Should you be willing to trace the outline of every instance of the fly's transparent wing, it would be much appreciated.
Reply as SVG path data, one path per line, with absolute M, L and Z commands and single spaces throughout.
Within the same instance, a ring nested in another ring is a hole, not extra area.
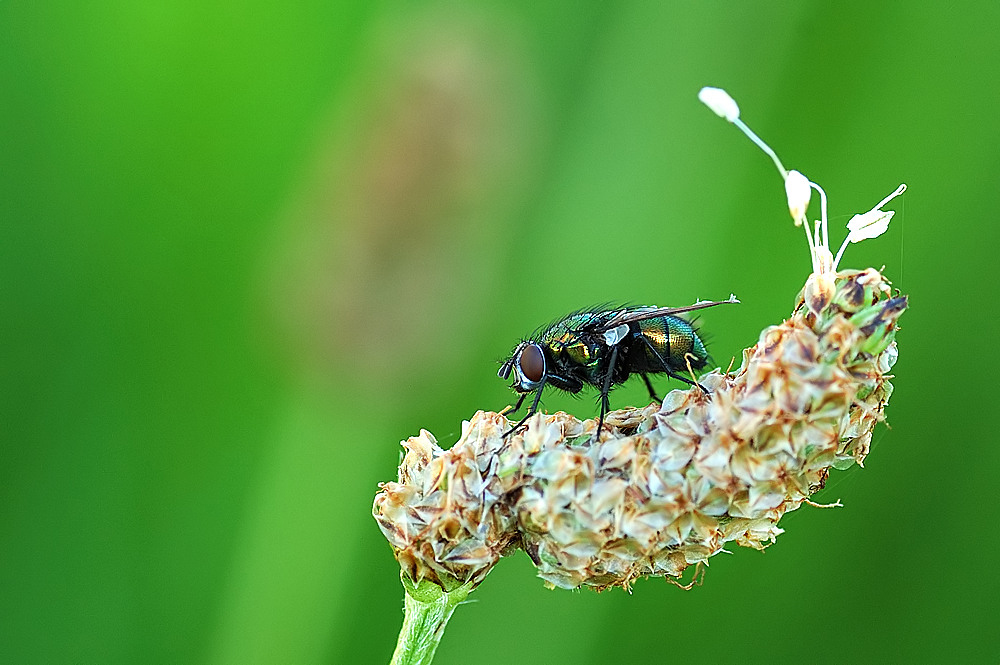
M 674 315 L 707 308 L 722 304 L 737 304 L 741 302 L 732 294 L 729 299 L 721 301 L 700 301 L 692 305 L 680 307 L 639 307 L 622 309 L 601 324 L 595 331 L 599 333 L 614 329 L 621 325 L 669 315 Z

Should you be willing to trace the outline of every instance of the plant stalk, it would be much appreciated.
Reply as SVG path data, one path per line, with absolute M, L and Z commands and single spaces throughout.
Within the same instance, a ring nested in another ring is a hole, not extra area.
M 472 588 L 472 582 L 459 586 L 446 592 L 438 585 L 426 580 L 416 585 L 404 575 L 400 577 L 404 588 L 404 620 L 390 665 L 430 665 L 445 628 L 456 606 L 465 600 Z

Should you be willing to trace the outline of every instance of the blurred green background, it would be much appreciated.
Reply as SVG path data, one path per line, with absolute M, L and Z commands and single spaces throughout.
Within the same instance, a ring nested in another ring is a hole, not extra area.
M 887 235 L 848 249 L 843 267 L 886 266 L 886 273 L 912 300 L 899 337 L 896 392 L 865 469 L 835 474 L 820 499 L 843 499 L 842 510 L 801 509 L 781 522 L 787 532 L 765 554 L 742 549 L 714 559 L 703 586 L 685 593 L 661 580 L 639 581 L 633 594 L 547 591 L 522 553 L 502 562 L 451 622 L 435 662 L 464 663 L 471 643 L 478 663 L 729 662 L 997 662 L 1000 656 L 995 512 L 998 464 L 995 284 L 1000 156 L 1000 5 L 994 2 L 943 3 L 482 3 L 475 6 L 381 2 L 154 2 L 0 3 L 0 263 L 3 417 L 0 469 L 0 661 L 14 663 L 387 663 L 402 619 L 397 567 L 369 512 L 378 481 L 393 479 L 401 440 L 427 427 L 447 447 L 476 409 L 499 409 L 512 400 L 495 364 L 520 336 L 572 308 L 609 300 L 676 305 L 736 293 L 745 304 L 701 316 L 716 360 L 723 364 L 786 314 L 809 269 L 805 242 L 788 218 L 781 183 L 768 159 L 695 100 L 701 85 L 723 86 L 737 98 L 746 121 L 794 167 L 826 187 L 836 245 L 851 214 L 866 211 L 904 181 L 910 186 Z M 591 416 L 597 403 L 551 394 L 544 406 Z M 638 381 L 612 395 L 613 406 L 645 401 Z

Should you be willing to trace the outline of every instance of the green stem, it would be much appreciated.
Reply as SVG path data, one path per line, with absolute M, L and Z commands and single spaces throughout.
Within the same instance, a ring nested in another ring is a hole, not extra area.
M 415 585 L 406 576 L 400 576 L 404 589 L 404 620 L 390 665 L 430 665 L 445 628 L 456 606 L 464 600 L 472 589 L 472 582 L 459 586 L 447 592 L 436 584 L 425 580 Z

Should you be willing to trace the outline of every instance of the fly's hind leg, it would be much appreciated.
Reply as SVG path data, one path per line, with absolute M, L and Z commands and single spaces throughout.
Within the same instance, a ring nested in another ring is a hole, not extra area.
M 648 390 L 650 396 L 653 400 L 658 402 L 661 401 L 657 395 L 653 386 L 647 374 L 641 374 L 642 377 L 645 383 Z

